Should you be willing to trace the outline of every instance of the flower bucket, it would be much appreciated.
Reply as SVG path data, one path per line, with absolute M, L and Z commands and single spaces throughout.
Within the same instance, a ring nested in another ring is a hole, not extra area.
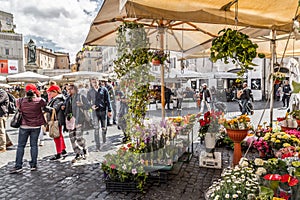
M 242 156 L 241 145 L 241 143 L 246 136 L 247 136 L 248 130 L 249 129 L 239 130 L 226 129 L 227 133 L 229 137 L 234 143 L 234 147 L 233 162 L 233 166 L 237 165 L 239 162 Z
M 155 66 L 157 66 L 161 64 L 160 61 L 161 60 L 158 60 L 152 59 L 152 64 Z
M 287 126 L 290 128 L 297 128 L 298 125 L 296 119 L 294 119 L 290 118 L 292 119 L 287 119 Z
M 300 126 L 300 119 L 296 119 L 296 121 L 299 128 Z
M 214 133 L 206 133 L 205 138 L 205 144 L 206 152 L 209 153 L 213 152 L 214 148 L 215 150 L 216 138 L 216 134 Z

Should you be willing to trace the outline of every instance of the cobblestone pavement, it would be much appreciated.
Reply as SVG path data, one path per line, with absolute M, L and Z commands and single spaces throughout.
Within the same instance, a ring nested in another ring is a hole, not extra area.
M 42 199 L 49 200 L 56 199 L 60 200 L 71 199 L 79 200 L 92 199 L 106 199 L 110 200 L 121 199 L 177 199 L 187 200 L 190 199 L 204 199 L 204 192 L 211 184 L 212 180 L 216 179 L 220 176 L 222 169 L 217 169 L 203 168 L 199 167 L 199 154 L 203 149 L 203 145 L 200 145 L 194 137 L 194 155 L 189 163 L 184 163 L 179 171 L 175 174 L 169 174 L 167 183 L 156 184 L 147 186 L 145 193 L 126 193 L 108 192 L 105 188 L 102 171 L 100 169 L 100 163 L 106 153 L 115 151 L 121 143 L 122 135 L 115 125 L 108 128 L 108 141 L 111 143 L 110 148 L 103 152 L 96 152 L 92 133 L 85 133 L 89 151 L 89 156 L 87 160 L 72 165 L 71 160 L 74 155 L 72 152 L 71 145 L 66 133 L 65 138 L 68 154 L 65 160 L 59 161 L 49 161 L 50 156 L 55 153 L 55 149 L 53 140 L 45 135 L 45 146 L 39 148 L 38 170 L 31 172 L 27 161 L 24 162 L 24 170 L 22 174 L 8 174 L 9 169 L 13 167 L 16 150 L 17 138 L 17 134 L 16 130 L 8 128 L 8 132 L 12 140 L 15 145 L 6 152 L 0 154 L 0 199 L 19 200 L 29 200 Z M 222 152 L 222 168 L 229 166 L 231 162 L 232 151 L 227 149 L 217 149 L 217 151 Z M 26 146 L 24 158 L 28 160 L 30 158 L 29 153 L 29 147 Z M 286 111 L 277 110 L 276 112 L 279 116 Z M 153 116 L 158 115 L 152 113 Z M 253 117 L 258 119 L 258 116 Z M 261 110 L 256 113 L 262 112 Z

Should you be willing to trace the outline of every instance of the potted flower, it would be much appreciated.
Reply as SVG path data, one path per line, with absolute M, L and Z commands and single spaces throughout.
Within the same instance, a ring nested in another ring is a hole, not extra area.
M 296 119 L 298 126 L 300 126 L 300 110 L 295 110 L 291 112 L 290 111 L 290 115 L 295 119 Z
M 228 135 L 231 140 L 233 140 L 234 144 L 234 150 L 233 161 L 233 165 L 237 165 L 239 161 L 242 156 L 241 145 L 241 143 L 247 135 L 248 134 L 248 130 L 252 128 L 252 127 L 249 116 L 245 115 L 242 115 L 235 118 L 227 120 L 228 119 L 222 118 L 219 121 L 220 125 L 221 124 L 225 127 Z
M 199 131 L 198 131 L 201 143 L 205 140 L 205 142 L 206 150 L 209 152 L 213 150 L 215 146 L 216 142 L 216 136 L 219 131 L 220 127 L 220 125 L 218 122 L 218 121 L 222 114 L 222 112 L 215 112 L 213 109 L 210 113 L 209 111 L 205 113 L 203 119 L 201 119 L 198 121 L 200 125 Z
M 273 74 L 273 78 L 275 82 L 275 84 L 278 84 L 284 80 L 285 80 L 285 75 L 286 77 L 285 73 L 280 72 L 276 72 Z
M 106 189 L 113 191 L 135 191 L 139 190 L 142 191 L 147 179 L 147 174 L 144 169 L 144 160 L 140 159 L 139 154 L 129 151 L 129 146 L 123 146 L 117 150 L 116 154 L 105 154 L 105 159 L 102 163 L 101 167 L 106 177 Z
M 162 50 L 158 50 L 153 52 L 151 58 L 153 66 L 154 65 L 159 65 L 163 63 L 165 61 L 169 61 L 167 60 L 169 55 L 163 52 L 165 51 Z

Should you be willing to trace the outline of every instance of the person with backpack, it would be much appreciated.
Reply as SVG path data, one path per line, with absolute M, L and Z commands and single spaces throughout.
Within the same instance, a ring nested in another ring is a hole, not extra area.
M 248 102 L 251 100 L 253 101 L 253 95 L 251 90 L 248 86 L 246 82 L 244 82 L 243 85 L 242 93 L 240 97 L 242 105 L 242 114 L 247 114 L 247 107 L 246 107 Z
M 7 147 L 12 145 L 12 143 L 9 138 L 6 132 L 6 122 L 8 114 L 8 109 L 9 99 L 8 94 L 7 92 L 0 88 L 0 153 L 5 152 Z

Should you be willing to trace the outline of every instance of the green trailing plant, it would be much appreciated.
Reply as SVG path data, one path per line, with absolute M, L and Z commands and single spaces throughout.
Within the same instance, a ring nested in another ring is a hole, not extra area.
M 129 108 L 128 110 L 126 131 L 130 136 L 132 128 L 138 125 L 142 126 L 144 117 L 145 117 L 147 109 L 147 105 L 149 102 L 149 95 L 150 93 L 149 84 L 154 78 L 150 73 L 151 66 L 149 62 L 152 58 L 152 54 L 149 50 L 150 43 L 145 30 L 142 24 L 131 22 L 125 22 L 119 26 L 116 39 L 117 47 L 118 59 L 114 61 L 115 67 L 115 71 L 122 84 L 126 86 L 123 91 L 124 91 L 129 100 L 128 104 Z
M 255 65 L 252 61 L 257 55 L 257 51 L 258 45 L 253 43 L 249 38 L 249 36 L 238 31 L 227 28 L 229 29 L 224 29 L 219 32 L 219 36 L 215 38 L 212 42 L 211 53 L 210 57 L 213 63 L 220 59 L 227 65 L 230 61 L 231 58 L 232 63 L 237 64 L 242 68 L 238 73 L 239 76 L 243 76 L 244 73 L 248 70 L 252 70 Z M 264 57 L 264 54 L 259 54 L 259 57 Z

